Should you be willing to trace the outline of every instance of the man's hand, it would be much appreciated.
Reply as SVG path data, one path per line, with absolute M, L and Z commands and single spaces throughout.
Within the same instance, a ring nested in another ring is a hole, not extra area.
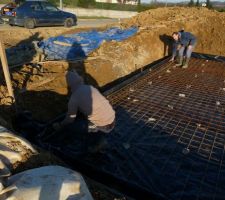
M 194 46 L 190 45 L 189 44 L 188 49 L 192 49 L 193 47 Z
M 172 57 L 169 61 L 169 62 L 173 62 L 174 61 L 174 57 Z
M 177 46 L 177 50 L 180 50 L 182 46 L 183 45 L 179 44 Z
M 60 123 L 55 123 L 52 125 L 53 129 L 57 131 L 61 129 L 62 127 Z

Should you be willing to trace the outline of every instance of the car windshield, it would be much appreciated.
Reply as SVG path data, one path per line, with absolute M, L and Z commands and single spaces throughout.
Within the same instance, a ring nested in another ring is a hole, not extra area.
M 58 11 L 58 9 L 54 6 L 51 4 L 47 2 L 41 2 L 43 9 L 47 11 Z

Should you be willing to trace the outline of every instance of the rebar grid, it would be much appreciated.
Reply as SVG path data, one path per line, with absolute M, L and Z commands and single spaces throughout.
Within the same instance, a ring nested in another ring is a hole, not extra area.
M 175 68 L 173 63 L 167 63 L 151 70 L 146 74 L 117 91 L 109 95 L 108 98 L 115 108 L 117 121 L 115 129 L 109 138 L 109 140 L 113 147 L 104 155 L 100 157 L 86 159 L 98 165 L 102 170 L 110 173 L 119 178 L 138 185 L 154 193 L 159 194 L 167 199 L 224 199 L 225 191 L 225 158 L 224 154 L 225 134 L 225 62 L 219 62 L 193 58 L 188 69 Z
M 176 68 L 173 63 L 167 63 L 155 68 L 151 69 L 147 73 L 118 90 L 107 96 L 115 109 L 116 113 L 116 127 L 109 136 L 109 143 L 111 146 L 105 153 L 94 156 L 93 155 L 83 158 L 83 162 L 90 163 L 102 171 L 106 172 L 127 183 L 136 185 L 150 192 L 158 195 L 167 199 L 191 200 L 198 199 L 208 199 L 217 200 L 224 199 L 225 193 L 225 157 L 224 153 L 225 143 L 225 62 L 220 62 L 209 60 L 191 58 L 190 67 L 186 69 Z
M 196 59 L 193 64 L 198 67 L 197 71 L 193 66 L 189 71 L 178 69 L 174 69 L 173 72 L 167 72 L 170 65 L 162 66 L 168 74 L 164 74 L 164 79 L 162 74 L 154 78 L 154 74 L 149 76 L 143 80 L 138 81 L 139 86 L 136 86 L 137 90 L 135 93 L 135 83 L 128 91 L 121 91 L 128 96 L 121 97 L 120 90 L 118 96 L 114 93 L 108 99 L 112 99 L 112 103 L 117 105 L 115 107 L 121 106 L 131 113 L 131 116 L 138 121 L 142 120 L 143 117 L 146 122 L 146 117 L 151 120 L 149 117 L 154 118 L 152 121 L 156 120 L 160 126 L 164 127 L 164 122 L 168 122 L 166 127 L 173 134 L 185 138 L 185 131 L 189 135 L 188 129 L 197 137 L 199 132 L 211 135 L 211 132 L 222 132 L 222 134 L 218 133 L 218 136 L 223 137 L 223 133 L 225 125 L 224 112 L 225 99 L 223 100 L 225 96 L 225 73 L 221 69 L 219 75 L 210 70 L 211 75 L 203 73 L 208 71 L 206 67 L 202 68 L 197 65 L 202 64 Z M 189 124 L 185 127 L 181 120 L 185 120 Z M 171 120 L 167 119 L 162 120 L 162 117 L 170 117 Z M 182 132 L 176 129 L 185 128 Z M 144 82 L 144 81 L 150 84 L 149 88 Z M 218 63 L 217 68 L 221 65 L 223 67 L 222 63 Z M 117 102 L 113 102 L 116 96 L 117 98 Z M 214 72 L 219 72 L 218 70 L 214 69 Z M 188 147 L 191 145 L 189 140 Z M 176 134 L 177 131 L 182 133 Z M 192 73 L 188 73 L 191 69 Z M 224 146 L 224 139 L 222 143 Z M 216 74 L 213 80 L 212 78 Z

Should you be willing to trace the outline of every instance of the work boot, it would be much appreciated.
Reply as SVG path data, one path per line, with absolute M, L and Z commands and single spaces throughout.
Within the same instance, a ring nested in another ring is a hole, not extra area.
M 188 64 L 190 60 L 190 58 L 186 58 L 182 67 L 184 69 L 188 68 Z
M 183 63 L 183 57 L 178 57 L 178 63 L 174 66 L 178 67 L 181 67 Z

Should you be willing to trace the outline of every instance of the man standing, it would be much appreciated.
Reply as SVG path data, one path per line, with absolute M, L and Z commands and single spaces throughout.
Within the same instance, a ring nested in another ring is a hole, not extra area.
M 192 33 L 188 32 L 181 31 L 179 32 L 174 32 L 172 35 L 172 36 L 174 40 L 174 44 L 172 58 L 169 60 L 173 62 L 178 50 L 178 64 L 175 65 L 178 67 L 187 68 L 191 57 L 192 52 L 196 44 L 196 38 Z

